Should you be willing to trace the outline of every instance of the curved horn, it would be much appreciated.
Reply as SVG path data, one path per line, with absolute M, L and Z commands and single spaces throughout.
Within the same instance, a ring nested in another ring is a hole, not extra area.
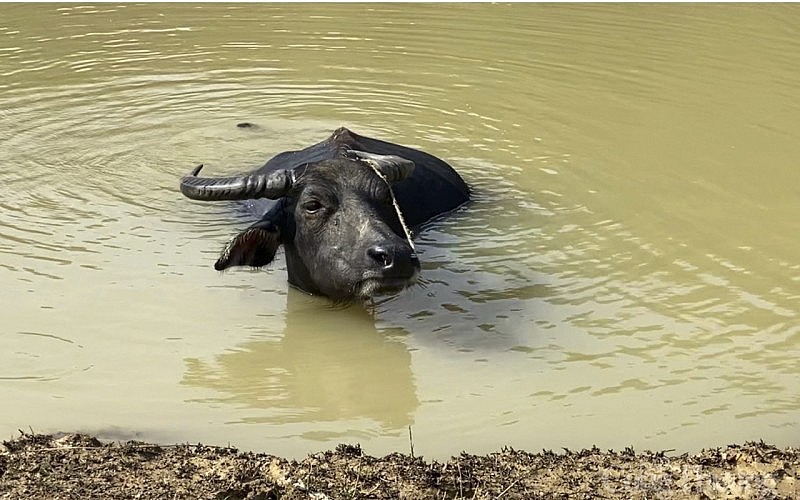
M 237 176 L 213 178 L 196 177 L 204 165 L 199 165 L 191 171 L 191 173 L 181 178 L 180 189 L 183 194 L 191 199 L 207 201 L 226 200 L 240 200 L 262 198 L 276 199 L 284 196 L 291 187 L 294 180 L 292 173 L 286 170 L 279 170 L 266 173 L 256 173 Z
M 414 162 L 405 158 L 394 155 L 382 155 L 354 150 L 347 151 L 358 159 L 371 165 L 377 169 L 386 179 L 390 184 L 407 178 L 411 176 L 414 170 L 415 166 Z

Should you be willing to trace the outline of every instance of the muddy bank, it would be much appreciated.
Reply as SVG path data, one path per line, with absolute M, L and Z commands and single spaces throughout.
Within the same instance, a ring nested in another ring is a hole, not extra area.
M 0 499 L 34 498 L 49 499 L 129 499 L 134 498 L 281 499 L 400 498 L 416 499 L 627 498 L 800 498 L 800 449 L 780 449 L 764 443 L 749 443 L 676 456 L 650 452 L 586 450 L 532 453 L 507 449 L 483 456 L 463 454 L 443 463 L 397 453 L 378 458 L 363 454 L 358 446 L 340 445 L 336 450 L 311 455 L 301 461 L 291 461 L 265 454 L 238 451 L 234 449 L 196 445 L 159 446 L 137 442 L 103 443 L 93 437 L 73 434 L 58 436 L 24 434 L 0 445 Z

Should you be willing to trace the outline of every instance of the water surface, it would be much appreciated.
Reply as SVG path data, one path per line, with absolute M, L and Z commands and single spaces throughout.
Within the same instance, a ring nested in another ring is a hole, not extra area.
M 494 451 L 505 445 L 530 449 L 591 446 L 692 450 L 751 438 L 797 446 L 800 416 L 800 222 L 800 8 L 795 5 L 379 5 L 3 4 L 0 8 L 0 340 L 0 431 L 87 431 L 106 437 L 224 444 L 296 457 L 344 442 L 359 442 L 372 455 L 409 450 L 408 427 L 412 427 L 416 452 L 431 458 Z M 224 203 L 204 204 L 180 196 L 177 179 L 199 162 L 212 174 L 228 174 L 257 166 L 276 153 L 313 144 L 343 125 L 363 134 L 423 149 L 449 161 L 474 188 L 474 201 L 463 210 L 430 225 L 418 238 L 424 285 L 371 307 L 338 308 L 288 288 L 282 258 L 267 270 L 217 273 L 211 267 L 224 242 L 252 221 Z M 256 122 L 258 129 L 237 129 L 240 121 Z

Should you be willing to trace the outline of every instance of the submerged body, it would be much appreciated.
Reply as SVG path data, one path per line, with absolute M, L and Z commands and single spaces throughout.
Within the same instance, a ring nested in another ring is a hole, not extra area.
M 309 293 L 324 295 L 336 301 L 347 301 L 401 290 L 415 282 L 420 266 L 406 227 L 415 227 L 468 201 L 469 189 L 462 179 L 447 163 L 427 153 L 403 146 L 358 135 L 342 127 L 324 141 L 299 151 L 284 152 L 271 159 L 261 168 L 240 176 L 217 178 L 197 178 L 200 167 L 181 180 L 181 191 L 190 198 L 202 200 L 236 200 L 266 198 L 276 201 L 257 222 L 236 236 L 227 244 L 215 266 L 219 271 L 234 266 L 262 267 L 272 261 L 279 246 L 284 244 L 289 283 Z

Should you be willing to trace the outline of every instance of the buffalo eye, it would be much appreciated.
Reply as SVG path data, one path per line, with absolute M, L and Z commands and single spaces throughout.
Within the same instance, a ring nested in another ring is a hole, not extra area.
M 322 203 L 317 200 L 310 200 L 304 203 L 303 203 L 302 207 L 305 212 L 309 214 L 315 214 L 324 208 L 323 207 Z

